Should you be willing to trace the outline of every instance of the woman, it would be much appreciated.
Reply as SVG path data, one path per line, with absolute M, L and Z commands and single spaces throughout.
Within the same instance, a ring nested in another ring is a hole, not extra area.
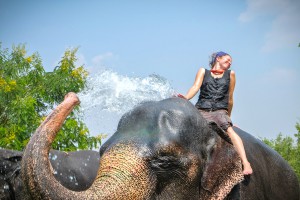
M 232 59 L 230 55 L 221 51 L 216 53 L 212 54 L 210 64 L 211 70 L 200 68 L 196 76 L 195 81 L 193 85 L 185 96 L 179 95 L 181 97 L 185 98 L 189 100 L 194 97 L 199 90 L 200 90 L 199 98 L 196 106 L 204 117 L 209 121 L 214 121 L 227 133 L 230 138 L 242 161 L 243 167 L 243 174 L 246 175 L 252 174 L 252 169 L 250 164 L 247 159 L 243 143 L 241 139 L 232 128 L 232 123 L 230 118 L 233 105 L 233 95 L 235 84 L 235 74 L 233 70 L 227 70 L 231 67 Z

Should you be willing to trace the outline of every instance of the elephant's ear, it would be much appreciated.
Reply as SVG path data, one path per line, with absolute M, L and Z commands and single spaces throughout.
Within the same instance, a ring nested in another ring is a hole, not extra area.
M 215 143 L 208 151 L 208 159 L 205 166 L 203 171 L 203 175 L 201 179 L 201 186 L 200 193 L 201 199 L 224 199 L 230 192 L 234 186 L 241 182 L 244 178 L 242 171 L 242 166 L 240 158 L 231 143 L 230 139 L 227 135 L 216 123 L 212 122 L 209 125 L 212 131 L 216 132 L 220 137 L 216 137 Z

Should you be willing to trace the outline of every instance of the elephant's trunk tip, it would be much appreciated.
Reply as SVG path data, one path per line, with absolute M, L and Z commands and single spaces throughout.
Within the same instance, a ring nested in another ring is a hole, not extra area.
M 69 92 L 69 93 L 65 95 L 64 100 L 65 101 L 70 101 L 73 105 L 77 105 L 80 104 L 80 101 L 76 93 L 72 92 Z

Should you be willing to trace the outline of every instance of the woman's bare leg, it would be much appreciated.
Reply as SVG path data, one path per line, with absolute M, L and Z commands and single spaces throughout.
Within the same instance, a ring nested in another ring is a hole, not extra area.
M 253 171 L 249 162 L 247 159 L 243 143 L 241 139 L 236 133 L 231 126 L 227 130 L 227 132 L 232 141 L 233 145 L 241 158 L 243 166 L 243 173 L 244 175 L 248 175 L 253 173 Z

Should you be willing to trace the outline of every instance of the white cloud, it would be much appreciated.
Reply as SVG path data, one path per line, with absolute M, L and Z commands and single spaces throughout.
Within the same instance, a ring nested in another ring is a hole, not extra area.
M 271 78 L 278 81 L 278 80 L 282 80 L 282 79 L 290 81 L 296 81 L 296 74 L 297 74 L 295 70 L 293 69 L 279 68 L 275 68 L 270 75 L 270 79 Z
M 293 85 L 296 83 L 298 83 L 297 78 L 299 73 L 294 69 L 288 68 L 273 68 L 272 70 L 265 74 L 264 73 L 260 79 L 259 83 L 263 82 L 264 85 L 272 84 L 274 87 L 274 84 L 279 84 L 283 86 L 286 85 Z
M 113 53 L 109 52 L 106 52 L 108 53 L 98 55 L 93 58 L 92 57 L 92 61 L 93 65 L 100 66 L 104 64 L 104 60 L 105 61 L 112 59 L 114 57 Z
M 265 38 L 265 42 L 261 50 L 264 52 L 268 52 L 289 46 L 294 46 L 296 47 L 300 40 L 300 11 L 300 0 L 247 0 L 247 7 L 246 11 L 239 16 L 239 20 L 244 23 L 252 21 L 256 18 L 260 18 L 266 16 L 273 17 L 272 25 L 270 30 L 266 33 Z
M 264 16 L 264 15 L 275 14 L 280 13 L 281 9 L 288 6 L 286 5 L 289 0 L 247 0 L 247 10 L 244 12 L 239 16 L 239 20 L 243 22 L 248 22 L 252 20 L 257 17 Z
M 91 60 L 91 64 L 88 65 L 87 68 L 90 73 L 96 73 L 101 70 L 107 67 L 110 68 L 114 65 L 114 62 L 118 60 L 118 56 L 115 55 L 111 52 L 105 52 L 107 53 L 97 55 L 92 58 Z

